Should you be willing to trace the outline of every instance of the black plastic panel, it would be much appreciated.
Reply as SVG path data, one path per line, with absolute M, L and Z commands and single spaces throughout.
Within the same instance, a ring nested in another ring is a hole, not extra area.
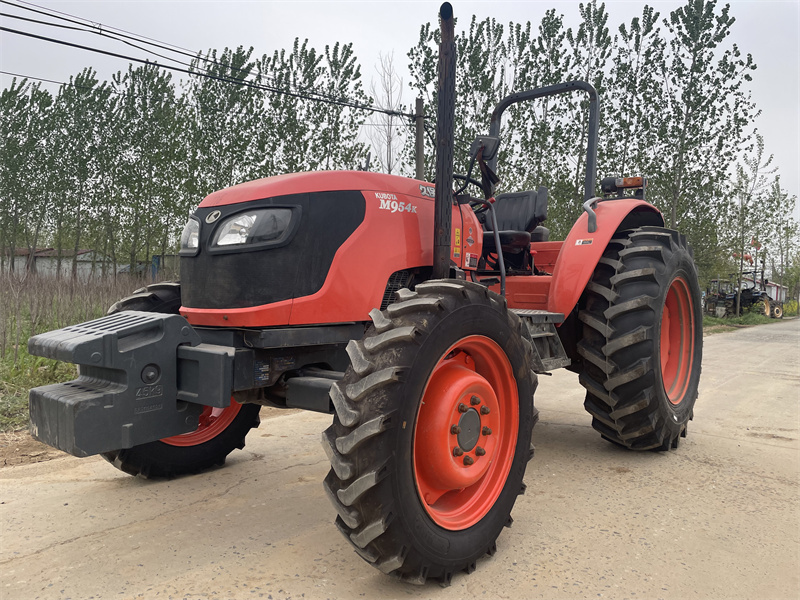
M 200 220 L 200 252 L 194 257 L 181 257 L 182 302 L 185 307 L 220 309 L 252 307 L 310 295 L 320 290 L 326 279 L 335 253 L 364 220 L 366 205 L 361 191 L 335 191 L 291 195 L 224 206 L 199 208 L 195 214 Z M 229 215 L 246 210 L 269 206 L 286 206 L 299 207 L 299 224 L 290 241 L 282 246 L 255 250 L 246 248 L 222 254 L 208 252 L 215 230 Z M 214 211 L 221 211 L 221 216 L 211 224 L 205 222 L 206 215 Z

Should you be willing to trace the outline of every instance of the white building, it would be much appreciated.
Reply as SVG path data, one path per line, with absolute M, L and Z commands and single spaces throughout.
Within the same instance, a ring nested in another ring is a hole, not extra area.
M 73 262 L 77 262 L 77 276 L 81 279 L 88 279 L 93 273 L 97 276 L 102 275 L 103 261 L 107 262 L 107 273 L 111 268 L 111 263 L 101 255 L 93 250 L 84 249 L 77 252 L 73 250 L 61 249 L 60 276 L 67 278 L 72 275 Z M 31 271 L 40 276 L 49 277 L 55 277 L 59 269 L 58 251 L 52 248 L 36 249 L 33 255 L 33 259 Z M 19 248 L 15 250 L 14 263 L 14 269 L 19 273 L 25 272 L 30 259 L 30 251 L 26 248 Z

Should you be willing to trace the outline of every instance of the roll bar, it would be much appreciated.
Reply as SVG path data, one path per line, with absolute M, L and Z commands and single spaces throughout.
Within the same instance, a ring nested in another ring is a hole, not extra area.
M 589 96 L 589 124 L 585 180 L 585 193 L 584 202 L 594 198 L 594 193 L 596 181 L 596 164 L 600 105 L 598 93 L 592 85 L 583 81 L 571 81 L 563 83 L 511 94 L 498 103 L 491 116 L 490 131 L 490 136 L 499 136 L 502 114 L 511 105 L 520 102 L 555 95 L 580 91 L 586 91 Z M 496 172 L 497 154 L 488 162 L 492 170 Z

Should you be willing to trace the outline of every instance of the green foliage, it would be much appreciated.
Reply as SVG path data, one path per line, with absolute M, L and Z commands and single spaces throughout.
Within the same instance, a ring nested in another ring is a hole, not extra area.
M 30 388 L 66 381 L 76 377 L 75 367 L 61 362 L 32 357 L 26 354 L 18 367 L 13 367 L 8 360 L 0 360 L 0 432 L 11 431 L 26 427 L 28 423 L 28 392 Z
M 785 303 L 783 307 L 784 311 L 784 316 L 798 316 L 798 300 L 792 300 Z
M 777 320 L 766 316 L 762 313 L 748 311 L 738 317 L 734 317 L 718 318 L 707 315 L 703 316 L 703 326 L 706 327 L 723 325 L 732 326 L 746 326 L 770 324 L 778 322 Z

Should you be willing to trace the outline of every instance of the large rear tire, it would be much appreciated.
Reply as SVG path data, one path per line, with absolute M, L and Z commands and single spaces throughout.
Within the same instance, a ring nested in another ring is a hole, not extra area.
M 258 426 L 260 406 L 252 404 L 240 404 L 232 400 L 230 406 L 223 408 L 205 407 L 200 416 L 199 425 L 196 431 L 149 443 L 104 453 L 103 457 L 125 473 L 147 477 L 172 477 L 200 472 L 211 467 L 223 465 L 228 455 L 235 449 L 242 449 L 245 444 L 245 438 L 250 429 Z M 117 302 L 109 309 L 108 314 L 129 310 L 174 314 L 178 314 L 181 303 L 180 284 L 176 282 L 163 282 L 136 290 L 132 295 Z
M 579 350 L 584 366 L 579 380 L 586 389 L 585 409 L 593 416 L 592 426 L 607 440 L 635 450 L 667 450 L 677 447 L 681 437 L 685 437 L 696 399 L 702 359 L 702 319 L 699 288 L 695 264 L 685 238 L 677 232 L 657 227 L 644 227 L 618 233 L 606 249 L 585 292 L 585 307 L 578 315 L 584 326 Z
M 533 396 L 537 381 L 532 369 L 531 346 L 516 315 L 507 310 L 505 300 L 479 284 L 447 280 L 417 284 L 415 292 L 400 290 L 397 303 L 371 313 L 373 323 L 361 341 L 351 341 L 346 348 L 352 362 L 343 379 L 332 387 L 331 396 L 336 411 L 333 424 L 323 434 L 323 445 L 333 466 L 323 484 L 338 514 L 336 525 L 363 558 L 380 570 L 419 584 L 431 577 L 447 585 L 455 571 L 473 571 L 480 556 L 494 553 L 499 532 L 511 523 L 510 513 L 518 495 L 524 490 L 523 477 L 531 453 L 530 441 L 534 418 Z

